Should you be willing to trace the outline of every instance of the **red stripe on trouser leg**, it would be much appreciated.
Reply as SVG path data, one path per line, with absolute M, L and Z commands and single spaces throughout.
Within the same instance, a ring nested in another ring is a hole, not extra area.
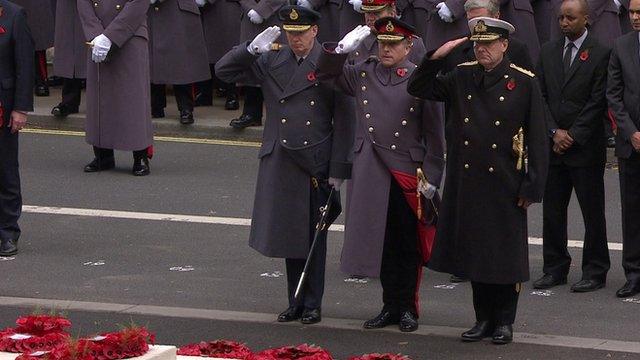
M 423 265 L 421 262 L 417 268 L 417 275 L 415 291 L 414 298 L 414 304 L 416 312 L 416 316 L 420 314 L 420 306 L 419 295 L 420 285 L 423 273 Z
M 607 115 L 608 118 L 611 124 L 612 129 L 614 133 L 617 133 L 617 122 L 615 118 L 615 116 L 611 108 L 608 108 Z
M 37 51 L 36 53 L 38 57 L 38 61 L 40 72 L 41 79 L 42 81 L 46 81 L 48 77 L 48 74 L 46 60 L 46 53 L 43 49 L 42 51 Z
M 196 88 L 196 84 L 194 83 L 195 84 L 191 84 L 191 99 L 195 101 L 196 97 L 197 90 Z

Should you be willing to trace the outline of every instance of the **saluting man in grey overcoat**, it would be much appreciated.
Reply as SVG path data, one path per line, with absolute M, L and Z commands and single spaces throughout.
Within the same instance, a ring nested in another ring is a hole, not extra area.
M 149 54 L 146 15 L 149 5 L 149 0 L 77 0 L 78 12 L 83 26 L 85 37 L 91 48 L 91 60 L 88 64 L 87 77 L 87 96 L 86 141 L 94 147 L 95 159 L 85 167 L 84 172 L 95 172 L 110 169 L 115 166 L 113 150 L 133 151 L 134 161 L 132 173 L 137 176 L 149 175 L 149 160 L 153 138 L 153 128 L 150 115 L 149 84 Z
M 347 58 L 372 31 L 368 26 L 358 26 L 337 43 L 327 43 L 319 67 L 319 75 L 356 99 L 356 123 L 352 179 L 349 183 L 344 243 L 341 260 L 341 270 L 348 274 L 381 278 L 384 308 L 379 315 L 363 324 L 365 329 L 381 328 L 391 324 L 398 324 L 401 331 L 409 332 L 418 329 L 419 300 L 417 295 L 423 265 L 430 257 L 434 228 L 426 220 L 434 209 L 423 209 L 423 204 L 431 204 L 444 169 L 444 138 L 442 114 L 440 104 L 415 98 L 406 92 L 407 80 L 417 66 L 408 60 L 415 34 L 413 27 L 393 17 L 385 17 L 375 22 L 379 50 L 378 55 L 360 63 L 344 65 Z M 424 172 L 428 183 L 419 188 L 418 169 Z M 417 195 L 420 188 L 425 191 L 418 202 Z
M 243 42 L 216 63 L 216 72 L 222 80 L 230 82 L 251 82 L 261 84 L 264 92 L 267 112 L 262 144 L 258 156 L 260 160 L 249 243 L 251 247 L 266 256 L 286 259 L 289 306 L 278 318 L 281 323 L 299 319 L 307 325 L 321 321 L 321 305 L 324 288 L 324 274 L 326 250 L 326 229 L 320 236 L 318 246 L 312 257 L 307 281 L 299 298 L 294 297 L 296 287 L 304 266 L 319 216 L 318 209 L 326 204 L 331 186 L 338 191 L 344 179 L 350 178 L 351 165 L 348 159 L 353 139 L 351 114 L 343 111 L 344 107 L 350 100 L 329 86 L 320 83 L 315 73 L 322 46 L 315 40 L 318 30 L 317 24 L 320 14 L 301 6 L 285 6 L 278 12 L 289 46 L 283 46 L 278 50 L 271 50 L 281 31 L 277 26 L 267 28 L 251 42 Z M 334 212 L 330 214 L 330 222 L 340 213 L 338 192 L 332 198 Z

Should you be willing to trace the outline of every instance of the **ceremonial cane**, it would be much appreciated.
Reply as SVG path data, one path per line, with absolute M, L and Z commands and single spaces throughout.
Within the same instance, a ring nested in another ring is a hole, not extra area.
M 313 241 L 310 248 L 309 253 L 304 266 L 303 271 L 298 282 L 294 296 L 297 300 L 307 276 L 307 272 L 319 237 L 322 231 L 324 231 L 326 227 L 325 223 L 331 207 L 331 202 L 334 191 L 334 189 L 332 185 L 327 202 L 325 206 L 320 208 L 321 214 L 320 218 L 317 224 L 314 236 Z

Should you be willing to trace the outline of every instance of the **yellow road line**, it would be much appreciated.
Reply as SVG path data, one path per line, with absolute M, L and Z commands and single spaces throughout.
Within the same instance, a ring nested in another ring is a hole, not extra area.
M 211 139 L 189 138 L 159 136 L 154 136 L 155 141 L 197 144 L 218 145 L 252 147 L 260 147 L 261 143 L 257 142 Z M 53 130 L 29 128 L 26 128 L 20 131 L 24 133 L 70 136 L 85 136 L 84 132 L 77 131 L 57 130 Z

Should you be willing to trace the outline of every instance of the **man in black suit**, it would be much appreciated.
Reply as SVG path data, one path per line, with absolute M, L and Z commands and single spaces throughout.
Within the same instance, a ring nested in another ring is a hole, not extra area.
M 17 253 L 17 243 L 20 233 L 20 229 L 17 222 L 21 212 L 21 205 L 20 183 L 18 167 L 18 133 L 26 123 L 27 117 L 27 112 L 33 110 L 34 57 L 34 44 L 26 22 L 26 15 L 24 10 L 11 2 L 4 0 L 0 0 L 0 256 L 11 256 Z
M 640 30 L 640 0 L 631 0 L 628 11 L 633 31 L 622 36 L 616 42 L 610 58 L 608 73 L 608 81 L 606 94 L 609 105 L 613 112 L 618 125 L 615 154 L 618 158 L 621 198 L 622 204 L 623 250 L 623 266 L 627 280 L 626 284 L 615 293 L 619 297 L 629 297 L 640 293 L 640 132 Z
M 544 275 L 533 284 L 536 289 L 546 289 L 566 282 L 572 257 L 567 250 L 567 208 L 574 189 L 584 218 L 585 232 L 582 265 L 582 279 L 570 287 L 572 292 L 589 292 L 604 287 L 610 262 L 607 244 L 604 203 L 604 173 L 606 158 L 606 141 L 601 135 L 603 131 L 602 119 L 607 110 L 605 94 L 608 62 L 610 51 L 599 43 L 586 28 L 589 17 L 588 0 L 564 0 L 560 8 L 558 18 L 564 37 L 547 43 L 543 45 L 537 73 L 539 77 L 542 92 L 551 114 L 547 120 L 549 136 L 553 139 L 550 166 L 543 202 L 543 239 Z
M 466 16 L 468 20 L 479 17 L 483 17 L 500 18 L 500 5 L 494 0 L 467 0 L 464 5 Z M 531 58 L 530 53 L 525 43 L 511 36 L 509 42 L 509 46 L 506 54 L 512 63 L 522 68 L 533 70 L 534 64 Z M 455 48 L 445 59 L 444 71 L 448 72 L 452 70 L 459 64 L 470 61 L 476 60 L 473 48 L 474 42 L 468 41 Z

